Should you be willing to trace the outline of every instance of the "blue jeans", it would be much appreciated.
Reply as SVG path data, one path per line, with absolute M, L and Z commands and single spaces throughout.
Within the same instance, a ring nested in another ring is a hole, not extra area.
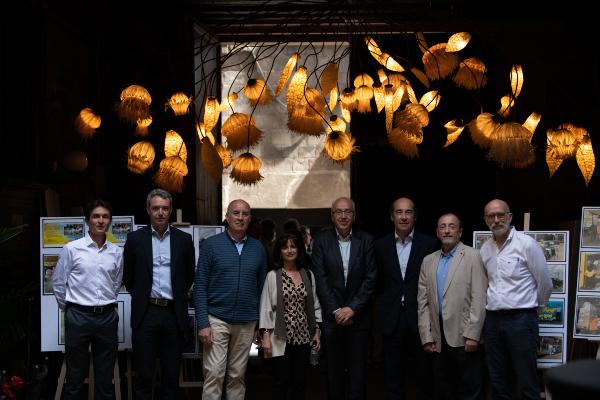
M 538 319 L 536 309 L 520 311 L 505 314 L 500 312 L 487 311 L 484 329 L 484 333 L 486 360 L 488 365 L 493 400 L 512 399 L 512 378 L 513 370 L 518 382 L 518 389 L 521 399 L 540 399 L 540 391 L 537 372 L 537 351 L 539 336 Z

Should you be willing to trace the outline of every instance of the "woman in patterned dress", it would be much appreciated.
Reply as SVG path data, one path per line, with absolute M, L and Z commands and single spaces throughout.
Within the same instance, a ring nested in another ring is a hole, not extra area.
M 273 250 L 274 268 L 267 275 L 261 298 L 259 329 L 262 335 L 261 343 L 265 357 L 270 365 L 273 378 L 273 399 L 305 399 L 305 378 L 310 355 L 311 346 L 318 351 L 320 347 L 320 335 L 321 311 L 314 284 L 315 280 L 311 271 L 305 268 L 306 262 L 305 246 L 296 234 L 283 234 L 277 241 Z

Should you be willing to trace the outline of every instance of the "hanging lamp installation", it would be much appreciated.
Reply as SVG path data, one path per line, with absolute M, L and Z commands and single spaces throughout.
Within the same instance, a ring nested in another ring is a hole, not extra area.
M 146 141 L 141 141 L 134 144 L 128 151 L 128 169 L 132 172 L 138 174 L 143 174 L 146 170 L 150 168 L 154 160 L 155 156 L 155 151 L 153 146 L 150 142 Z
M 221 159 L 223 165 L 223 169 L 228 168 L 232 161 L 232 156 L 231 151 L 220 143 L 215 144 L 215 149 Z
M 164 148 L 164 152 L 166 157 L 175 156 L 179 156 L 185 163 L 187 160 L 187 149 L 185 144 L 181 136 L 174 130 L 170 130 L 166 132 Z
M 261 105 L 265 105 L 271 102 L 273 98 L 269 90 L 266 86 L 265 81 L 258 79 L 251 78 L 247 82 L 243 90 L 244 95 L 246 96 L 249 101 L 251 106 Z
M 460 119 L 456 119 L 446 123 L 444 126 L 447 132 L 447 137 L 446 142 L 443 147 L 445 148 L 449 146 L 455 142 L 461 134 L 465 128 L 464 121 Z
M 418 150 L 417 145 L 423 141 L 423 132 L 422 128 L 427 126 L 429 122 L 429 114 L 425 106 L 418 104 L 410 103 L 401 111 L 396 116 L 394 122 L 395 126 L 388 135 L 388 140 L 392 147 L 401 154 L 411 158 L 418 156 Z
M 138 136 L 147 136 L 149 131 L 149 126 L 150 126 L 152 122 L 152 118 L 153 117 L 149 116 L 147 118 L 139 119 L 137 121 L 137 125 L 135 130 L 135 134 Z
M 325 67 L 321 76 L 320 83 L 321 81 L 321 88 L 323 96 L 325 97 L 329 96 L 328 106 L 330 112 L 334 112 L 333 111 L 337 104 L 338 96 L 338 65 L 335 63 L 328 63 Z
M 120 118 L 135 125 L 139 119 L 144 119 L 149 117 L 149 106 L 151 103 L 152 99 L 149 92 L 142 86 L 138 85 L 130 85 L 121 92 L 120 99 L 120 103 L 118 103 L 116 107 Z
M 75 120 L 75 126 L 78 133 L 85 138 L 88 139 L 92 137 L 101 124 L 101 117 L 95 114 L 91 108 L 83 108 L 79 113 Z
M 218 152 L 213 145 L 208 137 L 205 137 L 200 140 L 200 158 L 203 166 L 211 178 L 217 183 L 221 181 L 223 170 L 223 163 L 221 158 Z
M 453 77 L 453 82 L 458 86 L 468 90 L 476 90 L 484 87 L 487 83 L 487 69 L 484 63 L 476 57 L 472 57 L 467 59 L 460 61 L 458 70 Z
M 342 163 L 350 159 L 351 155 L 359 151 L 358 146 L 354 146 L 356 139 L 349 133 L 341 131 L 333 131 L 327 134 L 323 151 L 331 160 L 338 163 Z
M 453 73 L 456 68 L 458 67 L 459 61 L 458 57 L 454 53 L 446 52 L 446 43 L 438 43 L 427 50 L 423 55 L 422 60 L 424 67 L 426 76 L 432 80 L 438 80 L 446 77 Z
M 279 96 L 284 87 L 288 80 L 292 72 L 300 58 L 300 54 L 295 51 L 288 60 L 284 68 L 283 69 L 279 79 L 278 84 L 275 91 L 275 97 Z
M 221 129 L 221 133 L 227 140 L 227 148 L 234 152 L 244 148 L 253 146 L 259 142 L 263 135 L 262 131 L 255 126 L 255 119 L 248 114 L 240 113 L 232 113 L 223 124 Z
M 186 163 L 179 156 L 175 155 L 173 156 L 169 156 L 162 160 L 160 163 L 159 171 L 153 176 L 153 182 L 158 186 L 172 193 L 181 193 L 183 190 L 183 179 L 188 173 L 188 169 Z
M 260 169 L 262 165 L 261 161 L 251 153 L 247 152 L 240 155 L 232 161 L 232 169 L 229 176 L 236 182 L 243 185 L 252 185 L 257 183 L 264 178 L 260 173 Z
M 176 116 L 186 115 L 189 111 L 189 107 L 192 101 L 192 98 L 188 96 L 181 92 L 175 92 L 169 99 L 165 106 L 165 109 L 171 108 Z
M 584 178 L 587 187 L 595 169 L 595 158 L 591 144 L 591 139 L 589 133 L 583 128 L 574 125 L 570 123 L 562 123 L 556 130 L 548 129 L 547 134 L 546 160 L 551 178 L 565 159 L 575 157 L 579 168 Z
M 576 155 L 576 160 L 580 170 L 584 178 L 586 187 L 588 186 L 594 171 L 595 167 L 595 158 L 593 150 L 590 136 L 586 135 L 583 140 L 578 149 Z
M 459 32 L 454 34 L 449 38 L 445 48 L 445 52 L 457 52 L 465 48 L 471 39 L 471 34 L 467 32 Z
M 299 133 L 314 136 L 319 136 L 324 133 L 323 120 L 323 116 L 325 113 L 325 101 L 320 92 L 314 88 L 305 88 L 304 95 L 299 102 L 294 108 L 292 112 L 288 114 L 288 128 L 293 131 Z

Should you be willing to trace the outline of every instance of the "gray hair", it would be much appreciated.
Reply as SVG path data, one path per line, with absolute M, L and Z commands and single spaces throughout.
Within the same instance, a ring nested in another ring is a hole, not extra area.
M 163 189 L 157 188 L 155 188 L 148 193 L 147 198 L 147 206 L 149 206 L 152 198 L 157 196 L 169 201 L 172 206 L 173 202 L 172 195 L 167 191 Z

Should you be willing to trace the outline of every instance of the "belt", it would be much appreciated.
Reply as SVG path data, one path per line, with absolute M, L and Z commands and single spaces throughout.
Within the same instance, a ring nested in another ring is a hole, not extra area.
M 150 297 L 148 300 L 149 303 L 154 305 L 162 307 L 166 307 L 170 305 L 172 301 L 168 299 L 160 298 L 156 298 Z
M 513 315 L 523 313 L 530 313 L 534 312 L 537 313 L 537 312 L 536 308 L 521 308 L 517 309 L 509 309 L 491 310 L 487 310 L 486 312 L 491 314 L 498 315 Z
M 116 303 L 112 303 L 100 306 L 87 306 L 69 302 L 66 306 L 71 307 L 83 312 L 97 314 L 102 314 L 114 310 L 116 306 Z

